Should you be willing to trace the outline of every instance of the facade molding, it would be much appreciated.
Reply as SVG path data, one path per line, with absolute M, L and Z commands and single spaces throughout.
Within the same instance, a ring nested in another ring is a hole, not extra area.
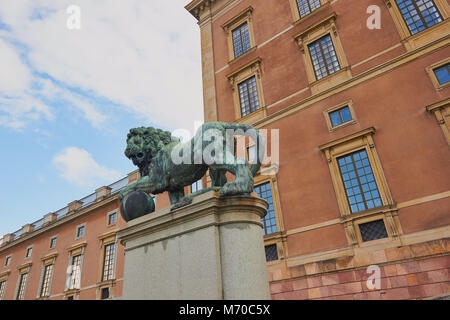
M 54 228 L 68 223 L 82 216 L 87 216 L 95 212 L 99 208 L 117 200 L 118 195 L 117 192 L 114 196 L 110 197 L 99 202 L 94 203 L 84 208 L 73 214 L 69 214 L 65 216 L 59 220 L 49 224 L 45 225 L 41 228 L 33 231 L 18 239 L 7 243 L 0 247 L 0 253 L 9 249 L 19 244 L 32 239 Z

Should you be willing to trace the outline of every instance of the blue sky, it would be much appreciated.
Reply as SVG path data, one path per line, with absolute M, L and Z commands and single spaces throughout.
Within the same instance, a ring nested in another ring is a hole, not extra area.
M 194 19 L 184 8 L 188 0 L 129 0 L 125 1 L 113 0 L 7 0 L 0 2 L 0 163 L 2 184 L 0 188 L 0 235 L 16 231 L 23 225 L 39 219 L 46 213 L 53 212 L 93 192 L 96 188 L 114 182 L 135 169 L 132 164 L 123 154 L 127 131 L 134 126 L 150 125 L 172 131 L 181 128 L 192 131 L 195 121 L 203 121 L 199 27 Z M 71 4 L 80 7 L 81 28 L 73 30 L 66 28 L 69 15 L 66 11 Z

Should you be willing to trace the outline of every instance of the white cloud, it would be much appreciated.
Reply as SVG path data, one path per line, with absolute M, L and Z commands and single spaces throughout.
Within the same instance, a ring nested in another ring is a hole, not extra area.
M 68 147 L 62 151 L 53 158 L 53 163 L 60 172 L 60 176 L 67 181 L 82 187 L 96 187 L 104 183 L 109 184 L 121 178 L 123 175 L 116 170 L 110 169 L 100 165 L 96 162 L 88 151 L 75 147 Z
M 68 15 L 65 9 L 74 2 L 70 0 L 51 1 L 47 0 L 16 0 L 0 2 L 0 19 L 11 28 L 11 31 L 0 31 L 0 35 L 6 35 L 26 45 L 29 50 L 27 57 L 32 68 L 68 85 L 107 99 L 122 106 L 126 110 L 145 120 L 169 128 L 184 127 L 190 129 L 194 121 L 203 119 L 199 29 L 195 20 L 184 8 L 188 0 L 130 0 L 126 1 L 108 0 L 80 0 L 76 3 L 81 9 L 81 30 L 69 30 L 66 26 Z M 86 101 L 78 107 L 84 112 L 86 118 L 94 125 L 105 121 L 105 116 Z M 29 17 L 38 16 L 35 12 L 41 12 L 39 19 Z
M 107 116 L 102 113 L 96 106 L 89 102 L 88 98 L 87 98 L 68 89 L 60 87 L 54 84 L 51 80 L 45 79 L 35 79 L 35 84 L 40 88 L 35 90 L 35 94 L 38 94 L 47 98 L 55 101 L 59 101 L 63 104 L 67 106 L 71 106 L 81 111 L 86 119 L 95 127 L 100 127 L 107 121 Z
M 29 89 L 32 78 L 31 74 L 28 68 L 21 60 L 18 54 L 13 47 L 6 42 L 0 39 L 0 68 L 1 72 L 0 79 L 0 125 L 11 127 L 17 129 L 24 127 L 28 121 L 36 120 L 41 118 L 52 119 L 53 115 L 50 108 L 34 97 L 29 93 Z
M 18 55 L 13 48 L 4 41 L 0 39 L 0 70 L 2 70 L 2 75 L 0 78 L 0 91 L 10 96 L 15 96 L 19 94 L 28 88 L 30 80 L 30 74 L 28 68 L 23 64 Z

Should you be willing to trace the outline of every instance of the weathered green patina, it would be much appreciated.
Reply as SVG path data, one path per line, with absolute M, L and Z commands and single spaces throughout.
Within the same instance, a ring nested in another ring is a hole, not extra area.
M 150 127 L 142 127 L 131 129 L 127 137 L 127 146 L 124 154 L 139 168 L 141 176 L 139 180 L 129 185 L 120 192 L 119 198 L 122 210 L 126 211 L 123 201 L 133 191 L 156 194 L 168 191 L 172 209 L 180 207 L 190 203 L 195 196 L 212 189 L 220 190 L 220 196 L 227 196 L 248 194 L 253 191 L 253 177 L 260 167 L 261 156 L 250 167 L 245 159 L 237 159 L 234 155 L 234 135 L 250 135 L 258 145 L 259 155 L 264 154 L 265 148 L 264 140 L 257 129 L 249 125 L 243 124 L 232 124 L 220 122 L 209 122 L 201 126 L 191 140 L 182 143 L 176 138 L 172 137 L 170 132 Z M 188 186 L 202 178 L 208 170 L 212 181 L 212 187 L 204 189 L 184 197 L 184 187 Z M 235 180 L 227 183 L 226 171 L 235 175 Z M 184 159 L 182 163 L 177 163 L 180 159 Z M 135 213 L 128 216 L 135 218 Z

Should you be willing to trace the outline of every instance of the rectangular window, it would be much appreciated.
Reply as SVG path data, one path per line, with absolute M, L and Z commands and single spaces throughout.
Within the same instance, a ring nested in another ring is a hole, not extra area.
M 52 237 L 50 241 L 50 248 L 54 248 L 56 247 L 56 243 L 57 237 Z
M 350 110 L 348 106 L 345 106 L 345 107 L 329 113 L 329 115 L 332 127 L 335 127 L 352 120 L 352 116 Z
M 79 239 L 84 237 L 85 231 L 85 225 L 81 225 L 83 226 L 78 226 L 76 232 L 76 239 Z
M 433 0 L 396 0 L 397 5 L 410 32 L 413 35 L 422 31 L 430 27 L 443 21 L 442 17 L 437 8 Z
M 234 50 L 234 54 L 235 58 L 239 57 L 240 56 L 251 49 L 251 46 L 248 26 L 247 22 L 246 22 L 241 25 L 232 31 L 232 38 Z
M 108 215 L 108 225 L 112 225 L 116 223 L 117 221 L 117 212 L 114 212 Z
M 11 256 L 7 256 L 5 260 L 5 267 L 8 267 L 10 264 L 11 260 Z
M 267 262 L 272 261 L 278 260 L 278 253 L 276 244 L 273 244 L 265 246 L 265 250 L 266 260 Z
M 257 158 L 257 145 L 255 144 L 250 146 L 247 149 L 248 161 L 250 164 L 255 163 L 256 163 L 258 159 Z
M 315 10 L 321 7 L 321 1 L 319 0 L 297 0 L 298 10 L 299 8 L 300 17 L 302 18 L 308 15 Z
M 81 277 L 81 260 L 82 256 L 81 254 L 72 257 L 71 271 L 70 275 L 69 284 L 69 289 L 75 289 L 75 288 L 79 289 L 80 285 Z
M 48 297 L 50 294 L 50 283 L 53 273 L 53 264 L 51 264 L 44 267 L 44 274 L 42 282 L 40 297 Z
M 315 74 L 317 81 L 340 70 L 341 69 L 335 50 L 331 37 L 329 34 L 308 45 L 309 50 Z
M 436 118 L 438 124 L 442 130 L 445 138 L 450 147 L 450 97 L 447 98 L 426 107 L 426 110 L 431 113 L 433 113 Z
M 31 257 L 32 253 L 32 249 L 34 248 L 30 247 L 28 249 L 27 247 L 26 254 L 26 258 L 27 258 Z
M 270 182 L 267 182 L 254 187 L 255 192 L 257 193 L 259 197 L 267 201 L 269 205 L 266 216 L 261 220 L 263 227 L 263 235 L 265 235 L 277 232 L 277 227 L 274 207 L 273 203 L 272 192 Z
M 17 295 L 16 299 L 19 300 L 23 300 L 25 295 L 25 290 L 28 277 L 28 273 L 24 273 L 20 275 L 19 286 Z
M 361 150 L 338 158 L 339 168 L 344 185 L 348 202 L 352 213 L 363 211 L 377 207 L 382 206 L 382 202 L 367 154 L 366 150 Z
M 102 288 L 101 291 L 101 298 L 102 300 L 110 298 L 109 297 L 109 288 Z
M 200 180 L 199 180 L 195 182 L 191 185 L 191 193 L 193 193 L 199 191 L 203 189 L 202 180 L 201 178 Z
M 447 63 L 447 64 L 437 68 L 433 70 L 434 73 L 440 85 L 445 84 L 450 81 L 450 63 Z
M 104 251 L 104 257 L 103 272 L 102 281 L 104 281 L 114 279 L 114 263 L 115 247 L 115 243 L 111 243 L 111 244 L 106 245 Z
M 360 234 L 361 232 L 361 237 L 363 242 L 375 240 L 385 238 L 389 237 L 388 236 L 383 219 L 378 219 L 380 220 L 377 220 L 365 223 L 359 224 Z
M 6 281 L 0 281 L 0 300 L 3 300 L 3 298 L 5 291 L 6 285 Z
M 238 84 L 239 95 L 241 111 L 241 116 L 243 117 L 259 109 L 259 101 L 256 80 L 256 76 L 253 76 L 248 79 Z

